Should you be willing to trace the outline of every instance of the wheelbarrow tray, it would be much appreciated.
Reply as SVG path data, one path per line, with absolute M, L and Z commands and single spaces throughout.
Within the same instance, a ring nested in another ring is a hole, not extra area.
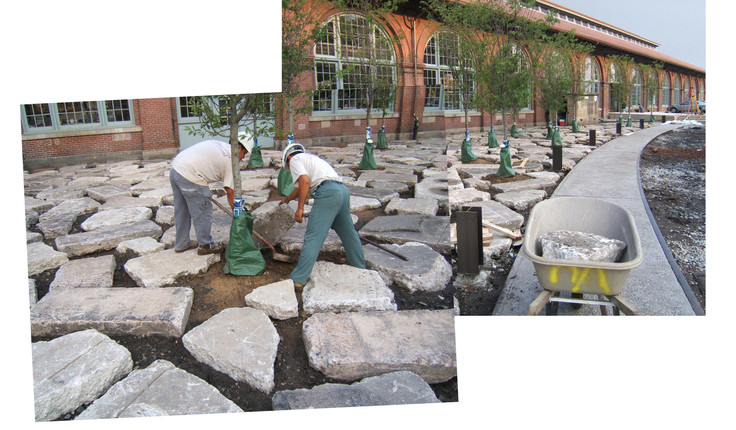
M 533 262 L 540 285 L 546 290 L 589 294 L 618 295 L 623 289 L 631 270 L 639 265 L 643 259 L 639 237 L 633 218 L 627 210 L 615 204 L 594 198 L 574 197 L 559 197 L 543 201 L 534 206 L 529 217 L 521 251 Z M 542 258 L 541 235 L 558 230 L 568 230 L 595 234 L 623 241 L 627 245 L 622 256 L 618 262 L 590 262 L 574 260 Z

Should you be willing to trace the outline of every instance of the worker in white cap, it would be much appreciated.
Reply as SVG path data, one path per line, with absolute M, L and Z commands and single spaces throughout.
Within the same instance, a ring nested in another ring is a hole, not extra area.
M 294 183 L 295 189 L 290 195 L 283 198 L 280 203 L 285 204 L 297 198 L 298 204 L 294 221 L 302 223 L 304 207 L 310 192 L 314 198 L 304 237 L 304 242 L 297 265 L 289 275 L 297 287 L 303 286 L 307 281 L 330 229 L 334 229 L 342 241 L 348 264 L 360 268 L 366 268 L 361 241 L 353 224 L 350 209 L 350 193 L 346 186 L 341 182 L 341 178 L 328 162 L 315 155 L 306 153 L 304 147 L 298 143 L 292 143 L 285 148 L 282 155 L 283 168 L 290 170 Z
M 208 183 L 222 181 L 231 208 L 234 207 L 234 187 L 230 144 L 216 140 L 207 140 L 196 144 L 180 152 L 172 161 L 170 179 L 174 200 L 174 220 L 176 231 L 174 248 L 176 252 L 182 252 L 196 247 L 198 254 L 202 255 L 215 253 L 221 251 L 215 244 L 211 234 L 212 216 L 211 192 Z M 239 161 L 253 148 L 253 142 L 245 132 L 238 135 L 239 147 Z M 192 243 L 188 237 L 193 223 L 197 241 Z

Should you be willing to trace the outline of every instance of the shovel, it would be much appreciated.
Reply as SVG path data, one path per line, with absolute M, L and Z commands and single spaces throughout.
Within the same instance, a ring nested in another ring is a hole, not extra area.
M 261 240 L 271 251 L 273 260 L 279 261 L 287 263 L 293 263 L 297 260 L 295 258 L 284 254 L 277 253 L 273 245 L 272 245 L 262 236 L 254 230 L 252 233 L 257 238 Z M 233 214 L 231 210 L 220 203 L 211 196 L 211 201 L 226 213 L 233 217 Z

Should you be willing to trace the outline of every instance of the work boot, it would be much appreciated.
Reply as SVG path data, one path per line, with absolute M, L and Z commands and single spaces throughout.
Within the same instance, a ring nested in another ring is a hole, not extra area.
M 198 247 L 198 243 L 196 241 L 194 242 L 190 242 L 189 246 L 181 250 L 176 250 L 175 248 L 175 252 L 178 253 L 184 252 Z
M 207 245 L 199 246 L 197 250 L 198 255 L 204 255 L 217 253 L 221 251 L 221 248 L 214 245 L 215 244 L 209 244 L 211 245 Z

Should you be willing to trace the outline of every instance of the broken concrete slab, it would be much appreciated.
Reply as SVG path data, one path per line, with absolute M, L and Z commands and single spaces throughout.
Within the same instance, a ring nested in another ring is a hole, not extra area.
M 56 251 L 51 247 L 42 242 L 36 242 L 27 244 L 27 260 L 28 276 L 33 276 L 41 273 L 47 270 L 55 269 L 69 261 L 68 254 L 64 252 Z
M 249 294 L 245 296 L 245 301 L 246 305 L 253 308 L 262 310 L 272 318 L 282 320 L 293 318 L 298 316 L 298 302 L 295 291 L 293 281 L 290 279 L 281 281 L 259 287 Z
M 351 201 L 353 197 L 363 197 L 378 200 L 381 204 L 385 204 L 394 198 L 399 197 L 399 193 L 391 190 L 378 187 L 369 188 L 360 186 L 346 185 L 351 195 Z M 374 184 L 381 181 L 375 181 Z
M 520 214 L 510 209 L 506 206 L 496 201 L 490 200 L 484 200 L 466 205 L 472 207 L 481 207 L 482 219 L 504 228 L 515 230 L 519 229 L 524 222 L 524 217 Z
M 452 246 L 450 242 L 449 216 L 430 216 L 415 214 L 379 216 L 370 221 L 360 229 L 360 235 L 381 243 L 403 244 L 409 242 L 418 242 L 427 244 L 440 253 L 447 254 L 452 252 Z
M 547 198 L 547 192 L 543 190 L 523 190 L 523 191 L 514 192 L 516 191 L 494 194 L 493 199 L 513 210 L 520 211 L 529 210 L 536 204 Z
M 238 381 L 242 381 L 262 392 L 269 394 L 274 386 L 274 366 L 279 340 L 279 335 L 266 313 L 260 310 L 247 307 L 243 308 L 227 308 L 188 332 L 182 338 L 182 344 L 196 359 L 225 374 Z
M 172 248 L 170 249 L 145 255 L 128 260 L 124 266 L 125 271 L 140 287 L 151 288 L 161 287 L 172 284 L 179 278 L 205 272 L 214 264 L 221 260 L 221 253 L 198 255 L 197 250 L 193 249 L 179 253 Z
M 449 190 L 449 205 L 452 210 L 457 210 L 464 206 L 472 203 L 490 199 L 490 194 L 487 192 L 480 191 L 473 188 L 462 188 L 464 189 Z
M 160 335 L 168 337 L 181 337 L 188 320 L 193 300 L 193 289 L 180 287 L 150 289 L 142 288 L 112 288 L 59 289 L 49 292 L 31 308 L 31 336 L 57 336 L 91 328 L 109 335 Z
M 377 271 L 389 284 L 393 282 L 406 288 L 410 291 L 438 291 L 444 289 L 450 282 L 452 275 L 452 266 L 442 255 L 423 243 L 410 242 L 402 245 L 382 245 L 406 257 L 408 261 L 399 258 L 387 252 L 368 244 L 363 247 L 367 268 Z
M 399 182 L 377 181 L 372 181 L 367 183 L 367 187 L 371 188 L 386 191 L 392 193 L 401 193 L 409 191 L 409 187 L 407 184 Z
M 556 230 L 544 234 L 539 237 L 539 242 L 542 248 L 542 258 L 571 260 L 589 262 L 617 262 L 623 253 L 627 245 L 623 241 L 595 234 L 577 231 L 561 230 Z
M 379 208 L 382 206 L 380 201 L 376 199 L 358 196 L 354 196 L 350 195 L 350 211 L 355 212 Z
M 111 418 L 165 416 L 192 414 L 226 413 L 243 412 L 239 407 L 202 379 L 178 368 L 168 361 L 159 358 L 144 369 L 134 370 L 123 379 L 114 384 L 106 393 L 96 400 L 76 418 L 77 420 Z
M 361 171 L 357 181 L 371 182 L 372 181 L 381 181 L 400 182 L 405 183 L 410 186 L 414 186 L 418 181 L 416 175 L 412 174 L 390 173 L 378 170 L 368 170 L 366 171 Z
M 170 206 L 160 206 L 156 211 L 155 222 L 159 224 L 170 225 L 174 225 L 174 206 Z
M 84 330 L 47 341 L 33 342 L 32 347 L 33 373 L 35 408 L 35 420 L 40 421 L 50 421 L 58 418 L 97 398 L 132 370 L 133 362 L 129 351 L 108 337 L 95 330 Z
M 86 189 L 87 196 L 101 203 L 104 203 L 111 198 L 119 196 L 130 196 L 132 195 L 129 189 L 124 189 L 117 187 L 113 185 L 101 185 L 103 186 L 92 187 Z
M 350 312 L 396 310 L 397 306 L 395 302 L 393 293 L 379 273 L 373 270 L 356 268 L 348 265 L 340 265 L 324 261 L 318 261 L 314 267 L 302 293 L 303 307 L 307 315 L 322 312 Z
M 267 242 L 273 245 L 279 242 L 281 238 L 295 223 L 294 217 L 296 212 L 288 205 L 284 204 L 279 204 L 279 201 L 272 201 L 263 204 L 251 212 L 254 218 L 253 230 L 265 238 Z M 254 243 L 261 249 L 268 246 L 258 238 L 254 236 Z
M 412 371 L 430 384 L 444 382 L 457 375 L 455 345 L 454 310 L 409 310 L 398 311 L 331 313 L 320 313 L 312 315 L 303 323 L 303 337 L 310 365 L 327 376 L 342 381 L 353 381 L 394 371 Z
M 527 190 L 550 188 L 556 186 L 556 181 L 553 181 L 545 179 L 529 179 L 525 180 L 494 184 L 492 186 L 492 190 L 496 192 L 515 192 Z
M 412 198 L 406 199 L 396 198 L 392 199 L 386 207 L 385 213 L 390 214 L 419 214 L 433 216 L 437 214 L 439 207 L 437 199 L 430 197 L 423 197 L 419 198 Z
M 135 256 L 141 256 L 165 250 L 165 245 L 153 238 L 149 237 L 143 237 L 141 238 L 133 239 L 120 242 L 116 248 L 116 253 L 120 255 L 126 255 L 129 251 Z
M 110 227 L 115 227 L 127 224 L 132 224 L 141 221 L 150 220 L 153 214 L 152 210 L 147 207 L 128 207 L 130 208 L 112 209 L 98 212 L 94 214 L 81 223 L 80 227 L 85 231 L 90 231 Z
M 151 237 L 157 240 L 161 235 L 161 228 L 156 224 L 149 220 L 145 220 L 130 224 L 102 228 L 90 231 L 68 235 L 56 238 L 55 242 L 57 250 L 65 252 L 71 257 L 75 257 L 107 250 L 115 249 L 120 242 L 127 240 L 143 237 Z
M 55 206 L 55 203 L 49 201 L 31 197 L 25 196 L 24 206 L 26 211 L 33 211 L 38 214 L 42 214 Z
M 73 213 L 59 213 L 54 216 L 47 217 L 37 223 L 37 227 L 42 233 L 45 239 L 49 240 L 66 235 L 70 232 L 77 219 L 77 214 Z
M 275 393 L 272 399 L 273 410 L 305 409 L 366 406 L 394 405 L 430 403 L 440 403 L 431 387 L 420 377 L 412 372 L 400 371 L 367 378 L 350 385 L 329 383 L 317 386 L 311 389 L 301 389 L 281 391 Z
M 159 197 L 152 197 L 154 196 L 144 197 L 117 196 L 109 199 L 100 207 L 100 211 L 133 207 L 146 207 L 155 210 L 161 205 L 162 199 Z
M 211 230 L 211 235 L 216 245 L 224 247 L 229 243 L 230 230 L 232 223 L 232 217 L 217 209 L 217 211 L 213 212 L 213 218 Z M 169 228 L 160 238 L 160 242 L 165 244 L 169 248 L 174 246 L 176 234 L 176 226 L 174 225 Z M 190 241 L 197 241 L 196 233 L 193 226 L 190 229 Z
M 61 288 L 107 288 L 112 287 L 114 274 L 116 264 L 114 255 L 106 255 L 104 256 L 77 259 L 68 261 L 57 270 L 54 278 L 49 287 L 50 290 Z

